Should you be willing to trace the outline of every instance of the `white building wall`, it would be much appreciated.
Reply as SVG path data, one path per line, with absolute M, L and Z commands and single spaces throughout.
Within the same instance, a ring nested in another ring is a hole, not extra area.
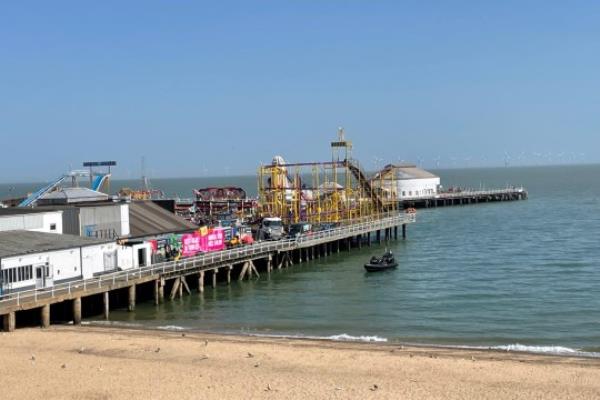
M 32 289 L 36 287 L 36 266 L 48 266 L 44 287 L 49 287 L 65 281 L 93 278 L 94 274 L 112 271 L 119 269 L 125 270 L 139 267 L 138 251 L 143 250 L 146 255 L 146 265 L 151 265 L 151 244 L 143 243 L 132 246 L 122 246 L 115 243 L 106 243 L 106 244 L 78 247 L 66 250 L 54 251 L 4 258 L 0 260 L 0 271 L 32 265 L 32 278 L 30 279 L 3 285 L 3 289 L 10 291 Z
M 118 245 L 114 243 L 101 244 L 103 245 L 86 246 L 82 248 L 82 258 L 83 278 L 86 279 L 92 278 L 94 274 L 106 272 L 115 270 L 118 265 Z
M 440 177 L 435 178 L 415 179 L 405 179 L 397 181 L 398 199 L 405 199 L 429 197 L 436 196 L 438 187 L 440 184 Z
M 122 237 L 129 236 L 130 234 L 129 208 L 129 204 L 122 204 L 121 207 L 121 235 Z
M 25 230 L 41 232 L 63 234 L 62 213 L 61 209 L 56 211 L 52 211 L 40 213 L 28 213 L 4 216 L 0 216 L 0 231 L 17 230 Z
M 45 287 L 51 287 L 52 285 L 61 281 L 78 279 L 82 276 L 80 260 L 80 251 L 78 247 L 74 249 L 46 252 L 13 257 L 3 258 L 0 265 L 1 270 L 31 265 L 33 270 L 32 279 L 6 284 L 4 288 L 11 290 L 27 288 L 32 288 L 36 286 L 36 267 L 41 266 L 48 265 L 48 275 L 46 276 Z

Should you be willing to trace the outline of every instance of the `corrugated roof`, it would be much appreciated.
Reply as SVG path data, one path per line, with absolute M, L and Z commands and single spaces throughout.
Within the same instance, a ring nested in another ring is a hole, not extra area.
M 71 235 L 19 230 L 9 231 L 0 232 L 0 258 L 4 258 L 50 251 L 62 250 L 83 247 L 87 246 L 114 242 L 114 240 L 106 239 L 98 239 Z
M 129 206 L 130 237 L 137 237 L 148 236 L 160 234 L 182 232 L 196 230 L 197 226 L 174 214 L 164 209 L 151 201 L 132 201 Z

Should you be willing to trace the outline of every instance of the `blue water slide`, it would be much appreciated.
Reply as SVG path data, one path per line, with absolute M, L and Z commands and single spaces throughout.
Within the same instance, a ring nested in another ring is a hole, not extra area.
M 92 183 L 91 189 L 95 191 L 99 191 L 106 180 L 110 178 L 110 174 L 98 174 L 94 179 Z
M 32 194 L 20 203 L 17 207 L 24 207 L 31 206 L 45 194 L 51 191 L 68 177 L 67 175 L 63 175 L 37 191 Z

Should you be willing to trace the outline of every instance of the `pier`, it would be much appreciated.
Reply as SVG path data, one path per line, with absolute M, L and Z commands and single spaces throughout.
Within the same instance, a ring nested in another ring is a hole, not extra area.
M 519 188 L 513 188 L 489 190 L 481 190 L 477 191 L 471 190 L 452 192 L 444 192 L 431 196 L 403 200 L 399 201 L 400 209 L 405 208 L 429 208 L 449 206 L 465 205 L 494 202 L 499 202 L 525 200 L 528 198 L 528 191 L 520 186 Z
M 230 285 L 232 278 L 241 280 L 286 267 L 306 261 L 369 245 L 374 241 L 382 242 L 406 237 L 406 225 L 415 222 L 415 214 L 395 213 L 367 218 L 329 230 L 309 233 L 296 238 L 261 242 L 241 247 L 119 272 L 100 275 L 90 279 L 69 282 L 42 289 L 17 292 L 0 298 L 0 314 L 2 318 L 4 331 L 13 331 L 19 324 L 20 319 L 31 325 L 31 320 L 38 320 L 41 327 L 47 327 L 53 322 L 71 322 L 79 324 L 84 316 L 100 315 L 109 320 L 111 309 L 124 308 L 134 312 L 137 300 L 153 300 L 157 305 L 165 301 L 166 295 L 170 300 L 183 296 L 184 292 L 190 294 L 194 288 L 199 294 L 204 293 L 206 283 L 215 288 L 219 279 Z

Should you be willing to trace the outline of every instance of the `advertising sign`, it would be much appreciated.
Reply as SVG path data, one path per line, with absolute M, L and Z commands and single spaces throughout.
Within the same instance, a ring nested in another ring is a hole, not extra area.
M 193 256 L 202 250 L 201 245 L 201 237 L 196 231 L 195 233 L 182 235 L 182 240 L 181 238 L 182 246 L 182 256 L 187 257 Z

